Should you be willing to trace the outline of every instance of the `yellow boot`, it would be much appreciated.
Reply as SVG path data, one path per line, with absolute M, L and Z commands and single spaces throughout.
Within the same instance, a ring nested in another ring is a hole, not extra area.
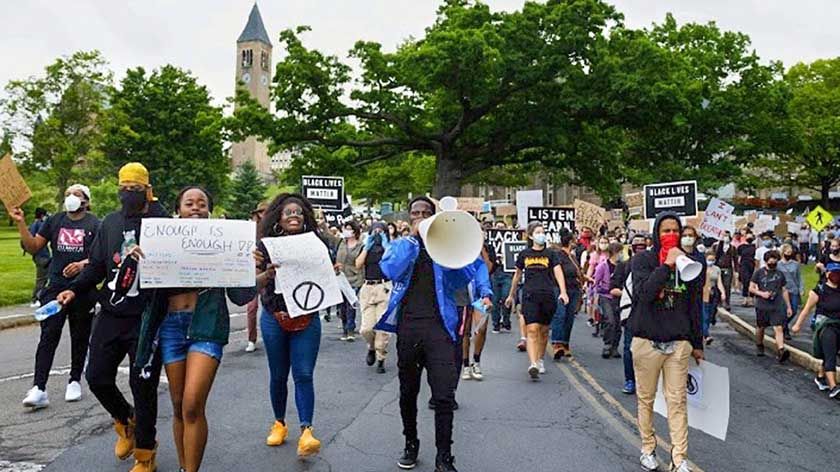
M 135 463 L 130 472 L 156 472 L 156 446 L 155 449 L 135 449 L 134 453 Z
M 135 423 L 133 419 L 130 419 L 128 425 L 124 425 L 118 421 L 114 420 L 114 428 L 118 437 L 114 449 L 115 454 L 118 459 L 123 460 L 127 459 L 134 451 L 135 442 L 134 435 Z
M 321 442 L 313 436 L 311 426 L 303 429 L 298 444 L 297 454 L 301 457 L 304 457 L 316 454 L 320 451 Z
M 288 434 L 288 429 L 283 423 L 279 421 L 275 421 L 272 427 L 269 435 L 266 440 L 266 444 L 269 446 L 279 446 L 283 444 L 287 438 Z

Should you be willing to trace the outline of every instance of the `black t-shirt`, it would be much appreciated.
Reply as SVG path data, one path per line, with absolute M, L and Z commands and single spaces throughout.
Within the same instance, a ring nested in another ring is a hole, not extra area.
M 745 243 L 738 247 L 737 253 L 740 260 L 740 268 L 746 268 L 755 267 L 755 260 L 756 248 L 753 244 Z
M 404 319 L 427 319 L 436 317 L 438 311 L 435 287 L 433 263 L 425 248 L 421 248 L 418 256 L 415 262 L 411 279 L 407 292 L 402 301 L 403 315 Z
M 52 257 L 49 268 L 47 288 L 42 297 L 47 301 L 51 300 L 59 293 L 68 288 L 73 279 L 66 278 L 61 274 L 68 264 L 80 261 L 89 257 L 90 251 L 100 223 L 97 217 L 87 212 L 82 219 L 75 221 L 70 218 L 65 211 L 49 217 L 39 230 L 38 234 L 49 241 Z
M 553 293 L 558 286 L 553 273 L 553 268 L 560 263 L 559 257 L 555 251 L 547 248 L 538 251 L 533 249 L 533 247 L 529 247 L 519 253 L 516 264 L 517 268 L 524 271 L 525 279 L 524 290 L 526 294 L 543 293 Z
M 761 268 L 754 273 L 751 281 L 757 284 L 759 290 L 771 292 L 773 295 L 770 300 L 757 296 L 755 298 L 755 303 L 756 309 L 763 310 L 770 310 L 783 309 L 785 305 L 781 290 L 785 287 L 785 277 L 779 270 L 769 270 L 766 268 Z
M 365 280 L 380 280 L 385 279 L 379 264 L 384 254 L 385 250 L 381 244 L 378 243 L 373 245 L 368 252 L 364 263 L 365 267 Z
M 833 288 L 826 284 L 820 284 L 813 290 L 819 297 L 816 309 L 816 313 L 835 319 L 840 319 L 840 288 Z
M 580 284 L 578 276 L 580 271 L 577 264 L 572 260 L 570 256 L 563 251 L 558 251 L 559 259 L 559 263 L 563 271 L 567 291 L 580 289 Z

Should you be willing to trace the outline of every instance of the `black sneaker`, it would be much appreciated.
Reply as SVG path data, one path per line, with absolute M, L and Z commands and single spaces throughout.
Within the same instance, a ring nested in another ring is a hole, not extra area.
M 834 399 L 840 398 L 840 385 L 836 385 L 835 387 L 830 390 L 829 395 L 828 393 L 829 398 Z
M 419 451 L 419 440 L 411 441 L 407 440 L 403 454 L 398 461 L 399 468 L 404 469 L 413 469 L 417 464 L 417 459 Z
M 611 357 L 614 358 L 621 358 L 622 356 L 620 352 L 616 349 L 614 347 L 611 351 Z
M 454 466 L 454 458 L 451 454 L 447 453 L 437 455 L 439 456 L 436 459 L 436 465 L 435 472 L 457 472 L 457 470 Z
M 757 348 L 756 355 L 759 357 L 764 357 L 765 355 L 765 349 L 763 344 L 761 345 L 756 345 L 756 350 Z
M 372 366 L 375 364 L 376 360 L 375 355 L 375 351 L 373 350 L 368 350 L 366 357 L 366 363 L 368 366 Z
M 386 373 L 386 371 L 384 367 L 384 362 L 383 360 L 379 360 L 377 364 L 377 370 L 376 370 L 378 374 L 382 374 Z
M 820 391 L 826 391 L 830 389 L 830 387 L 827 381 L 826 377 L 816 377 L 815 376 L 814 381 Z
M 783 363 L 787 361 L 789 359 L 790 355 L 790 351 L 786 348 L 782 348 L 777 356 L 777 359 L 779 363 Z
M 601 357 L 604 359 L 607 359 L 611 357 L 611 349 L 608 347 L 606 347 L 602 349 Z

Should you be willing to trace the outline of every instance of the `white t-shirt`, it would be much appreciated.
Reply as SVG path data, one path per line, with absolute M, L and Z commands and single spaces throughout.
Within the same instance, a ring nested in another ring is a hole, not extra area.
M 757 263 L 759 268 L 764 268 L 766 264 L 765 265 L 764 257 L 765 253 L 766 253 L 772 249 L 761 246 L 757 248 L 755 255 L 755 259 Z
M 813 244 L 818 244 L 819 242 L 819 233 L 816 231 L 811 231 L 810 234 L 810 243 Z

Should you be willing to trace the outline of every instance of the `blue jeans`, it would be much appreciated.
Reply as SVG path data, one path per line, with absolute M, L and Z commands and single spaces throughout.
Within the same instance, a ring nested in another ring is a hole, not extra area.
M 290 368 L 295 385 L 295 403 L 298 411 L 300 426 L 311 426 L 314 413 L 314 393 L 313 374 L 319 350 L 321 331 L 321 322 L 317 313 L 313 314 L 310 323 L 304 330 L 296 332 L 285 332 L 271 313 L 261 308 L 260 325 L 269 366 L 270 380 L 270 397 L 276 420 L 285 421 L 288 390 L 287 382 Z
M 624 323 L 623 348 L 623 360 L 625 381 L 635 381 L 635 374 L 633 365 L 633 361 L 631 349 L 631 345 L 633 337 L 629 323 Z
M 566 291 L 569 297 L 569 304 L 558 303 L 551 325 L 551 340 L 552 344 L 561 343 L 568 344 L 573 326 L 576 313 L 575 311 L 581 294 L 580 290 L 575 289 Z
M 712 315 L 716 312 L 717 308 L 717 304 L 711 303 L 703 302 L 702 307 L 702 334 L 705 338 L 709 336 L 709 329 L 711 322 Z
M 352 305 L 345 299 L 341 306 L 341 315 L 343 331 L 347 334 L 353 334 L 356 329 L 356 323 L 357 309 L 358 305 Z M 355 292 L 358 299 L 359 289 L 354 287 L 353 289 Z
M 801 301 L 801 297 L 798 292 L 790 291 L 789 294 L 790 298 L 790 302 L 793 315 L 791 318 L 787 318 L 784 327 L 784 333 L 789 335 L 789 326 L 791 322 L 798 314 L 798 310 L 800 306 Z
M 510 291 L 512 280 L 512 274 L 506 273 L 499 269 L 492 275 L 492 288 L 494 296 L 493 304 L 494 308 L 491 314 L 492 318 L 493 328 L 497 330 L 502 326 L 506 328 L 511 328 L 510 309 L 505 306 L 505 301 Z

